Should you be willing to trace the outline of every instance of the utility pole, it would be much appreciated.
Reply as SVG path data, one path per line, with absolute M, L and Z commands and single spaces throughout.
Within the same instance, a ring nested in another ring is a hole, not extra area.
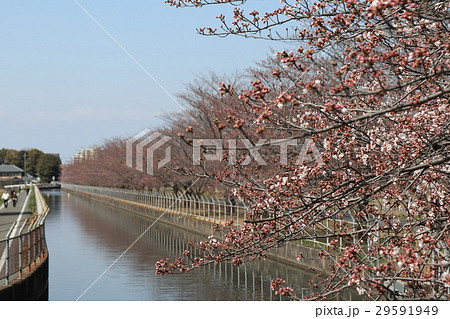
M 25 179 L 25 184 L 26 182 L 27 173 L 26 168 L 26 164 L 27 154 L 25 153 L 23 154 L 24 160 L 24 165 L 25 177 L 24 175 Z

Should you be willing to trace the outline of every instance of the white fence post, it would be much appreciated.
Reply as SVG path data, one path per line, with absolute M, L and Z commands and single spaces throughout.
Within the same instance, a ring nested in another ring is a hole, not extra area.
M 219 201 L 219 205 L 217 206 L 219 206 L 219 210 L 218 215 L 219 222 L 221 222 L 221 204 Z

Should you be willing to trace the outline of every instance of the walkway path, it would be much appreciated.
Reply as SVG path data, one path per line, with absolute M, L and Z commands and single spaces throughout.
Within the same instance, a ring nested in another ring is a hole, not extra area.
M 31 214 L 31 212 L 28 206 L 31 190 L 27 196 L 26 190 L 22 190 L 18 195 L 18 202 L 15 208 L 12 204 L 12 200 L 9 200 L 9 204 L 6 209 L 3 204 L 3 200 L 1 200 L 0 215 L 0 240 L 5 239 L 7 234 L 11 230 L 10 238 L 11 237 L 19 235 L 20 227 L 23 223 Z M 15 221 L 17 223 L 14 225 Z

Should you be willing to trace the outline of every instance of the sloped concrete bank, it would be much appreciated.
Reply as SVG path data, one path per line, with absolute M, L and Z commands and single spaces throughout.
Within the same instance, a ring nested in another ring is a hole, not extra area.
M 215 235 L 218 233 L 213 230 L 214 223 L 207 218 L 187 216 L 172 210 L 165 210 L 148 205 L 133 202 L 85 192 L 71 189 L 66 192 L 77 194 L 89 200 L 93 200 L 118 208 L 126 210 L 144 218 L 148 218 L 155 221 L 177 227 L 203 236 Z M 318 254 L 319 250 L 313 247 L 306 246 L 291 242 L 283 246 L 272 250 L 266 254 L 269 258 L 295 267 L 302 266 L 300 267 L 312 268 L 316 271 L 323 272 L 329 271 L 330 261 L 318 258 Z M 296 257 L 301 253 L 304 257 L 298 261 Z

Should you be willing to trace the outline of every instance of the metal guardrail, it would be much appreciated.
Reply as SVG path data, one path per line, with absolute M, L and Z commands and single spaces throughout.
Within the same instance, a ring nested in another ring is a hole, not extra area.
M 5 239 L 0 240 L 0 287 L 4 285 L 9 285 L 12 279 L 19 279 L 23 278 L 24 273 L 30 272 L 32 268 L 44 257 L 47 252 L 47 248 L 45 238 L 45 227 L 44 222 L 49 210 L 49 208 L 38 188 L 34 187 L 37 209 L 37 214 L 32 217 L 25 220 L 20 223 L 16 222 L 12 225 Z M 19 229 L 18 235 L 11 236 L 13 229 Z M 23 232 L 28 224 L 28 228 L 24 234 Z
M 184 215 L 207 220 L 218 224 L 227 222 L 233 220 L 236 225 L 242 225 L 247 215 L 247 209 L 243 203 L 234 203 L 232 199 L 225 200 L 216 198 L 191 195 L 177 195 L 168 193 L 150 192 L 122 189 L 90 186 L 67 184 L 62 184 L 62 188 L 66 189 L 84 192 L 127 201 L 144 205 L 160 210 L 178 213 Z
M 243 203 L 235 203 L 230 199 L 225 200 L 217 198 L 191 195 L 177 195 L 169 193 L 138 191 L 134 190 L 82 185 L 66 184 L 62 184 L 62 188 L 128 201 L 164 211 L 172 212 L 205 220 L 218 224 L 223 224 L 232 220 L 234 225 L 238 227 L 243 225 L 247 217 L 247 206 Z M 352 216 L 348 215 L 349 220 L 335 219 L 327 219 L 316 226 L 312 227 L 313 231 L 321 231 L 324 233 L 339 233 L 343 227 L 349 227 L 354 230 L 358 225 L 352 221 Z M 314 239 L 305 239 L 299 240 L 301 244 L 327 249 L 328 245 L 333 238 L 327 237 L 322 241 Z M 346 244 L 342 237 L 338 236 L 338 246 L 342 251 Z
M 50 209 L 49 208 L 42 194 L 37 186 L 35 186 L 34 189 L 35 196 L 37 209 L 37 217 L 35 220 L 33 225 L 38 226 L 43 225 L 44 222 Z M 32 228 L 34 227 L 29 227 Z

